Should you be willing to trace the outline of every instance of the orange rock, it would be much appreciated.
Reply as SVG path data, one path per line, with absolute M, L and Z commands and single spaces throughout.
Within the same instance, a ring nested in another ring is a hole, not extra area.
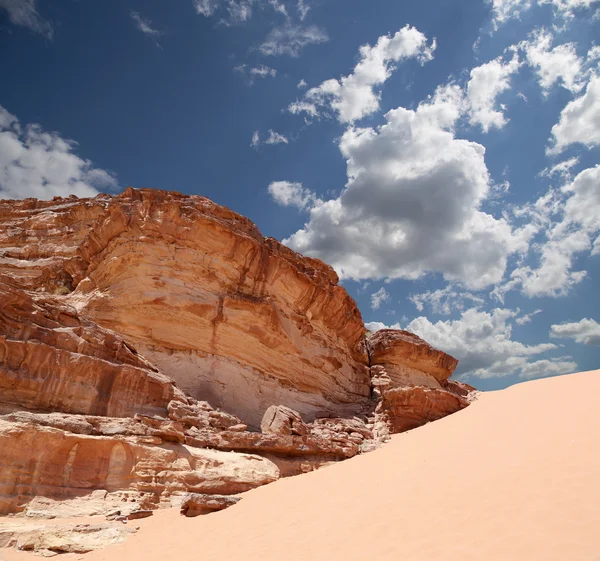
M 395 388 L 388 390 L 383 394 L 383 398 L 378 407 L 380 413 L 391 427 L 393 433 L 403 432 L 420 426 L 430 421 L 434 421 L 465 408 L 470 403 L 465 398 L 445 390 L 420 387 L 406 387 L 402 388 Z
M 430 385 L 431 381 L 427 381 L 423 374 L 433 377 L 437 383 L 434 387 L 448 379 L 458 364 L 457 360 L 449 355 L 433 347 L 417 336 L 407 331 L 388 329 L 383 329 L 369 336 L 367 342 L 370 362 L 371 366 L 379 365 L 384 366 L 394 385 Z
M 31 513 L 104 513 L 124 498 L 132 511 L 169 505 L 185 492 L 229 495 L 377 448 L 390 435 L 447 415 L 469 404 L 473 388 L 448 379 L 458 362 L 406 331 L 384 330 L 368 337 L 357 306 L 340 285 L 335 271 L 321 261 L 303 256 L 262 235 L 251 221 L 202 197 L 145 189 L 129 189 L 117 196 L 100 195 L 93 199 L 0 201 L 0 513 L 31 509 Z

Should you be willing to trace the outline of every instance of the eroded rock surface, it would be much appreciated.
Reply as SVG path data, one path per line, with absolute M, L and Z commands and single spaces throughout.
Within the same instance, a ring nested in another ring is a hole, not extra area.
M 0 201 L 0 512 L 40 517 L 119 513 L 122 517 L 157 507 L 175 505 L 192 492 L 198 510 L 210 511 L 234 501 L 227 496 L 339 461 L 380 446 L 391 434 L 419 426 L 465 407 L 474 394 L 472 387 L 449 379 L 457 361 L 408 332 L 389 330 L 368 335 L 358 310 L 330 267 L 315 259 L 304 257 L 262 235 L 249 220 L 204 198 L 152 190 L 127 190 L 116 197 L 101 195 L 93 199 Z

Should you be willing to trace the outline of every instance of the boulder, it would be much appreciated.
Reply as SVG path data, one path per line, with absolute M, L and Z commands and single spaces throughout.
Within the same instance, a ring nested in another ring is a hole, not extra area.
M 190 517 L 206 514 L 225 509 L 234 505 L 241 500 L 241 497 L 236 497 L 224 495 L 189 493 L 183 499 L 181 507 L 181 514 Z
M 287 407 L 281 405 L 277 406 L 273 405 L 266 410 L 261 423 L 261 431 L 265 434 L 273 433 L 274 434 L 303 436 L 309 434 L 309 429 L 302 419 L 299 413 Z

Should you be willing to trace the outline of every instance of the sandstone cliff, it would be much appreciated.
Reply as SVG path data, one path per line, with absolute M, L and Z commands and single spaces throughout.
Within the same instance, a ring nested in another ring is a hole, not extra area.
M 85 512 L 106 512 L 124 500 L 140 508 L 151 508 L 182 499 L 188 492 L 227 495 L 350 457 L 379 445 L 389 434 L 411 428 L 466 407 L 472 388 L 448 380 L 457 361 L 409 333 L 389 330 L 368 335 L 357 306 L 340 285 L 334 270 L 320 261 L 302 256 L 261 234 L 251 221 L 202 197 L 131 188 L 117 196 L 101 195 L 93 199 L 0 201 L 0 513 L 39 509 L 39 496 L 50 502 L 47 508 L 58 513 L 67 500 Z M 216 500 L 196 498 L 196 504 L 211 504 Z

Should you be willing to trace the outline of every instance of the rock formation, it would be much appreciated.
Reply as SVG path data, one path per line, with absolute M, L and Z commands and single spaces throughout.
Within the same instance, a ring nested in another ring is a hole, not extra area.
M 285 476 L 301 473 L 375 448 L 391 434 L 443 417 L 468 405 L 473 388 L 448 380 L 458 361 L 405 331 L 385 330 L 369 335 L 354 301 L 338 283 L 336 272 L 320 261 L 302 256 L 260 233 L 251 221 L 202 197 L 131 188 L 117 196 L 100 195 L 92 199 L 0 201 L 0 512 L 52 516 L 57 515 L 127 513 L 189 501 L 192 511 L 211 511 L 235 503 L 227 497 Z

